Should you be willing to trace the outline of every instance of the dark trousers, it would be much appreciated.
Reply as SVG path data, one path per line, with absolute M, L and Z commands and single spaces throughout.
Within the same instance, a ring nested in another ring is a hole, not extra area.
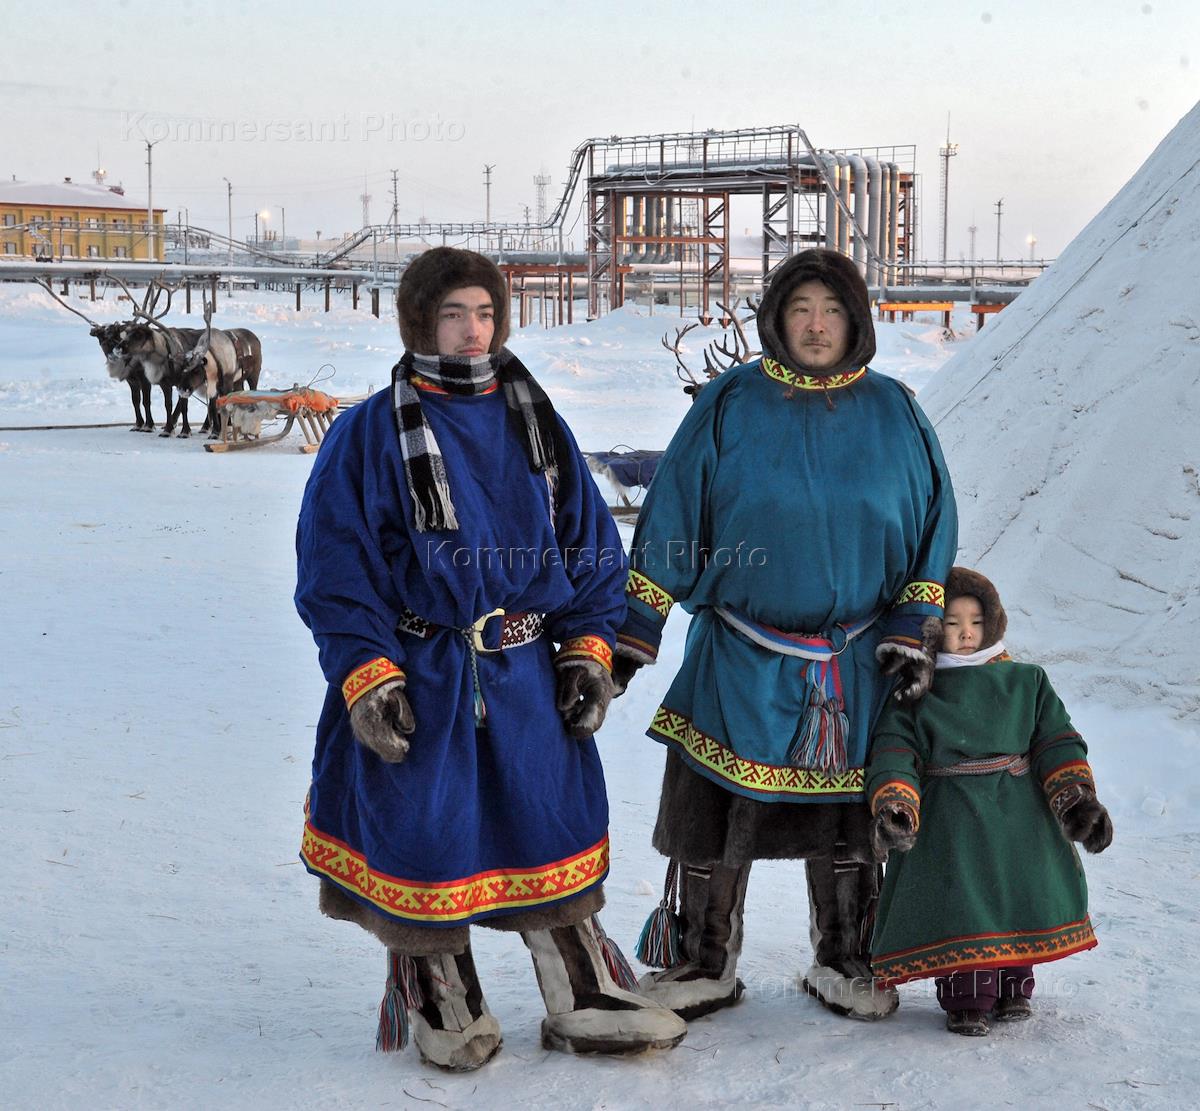
M 980 968 L 964 970 L 935 980 L 938 1002 L 944 1011 L 973 1010 L 989 1012 L 999 998 L 1010 998 L 1021 996 L 1031 998 L 1035 985 L 1032 965 L 1001 968 Z

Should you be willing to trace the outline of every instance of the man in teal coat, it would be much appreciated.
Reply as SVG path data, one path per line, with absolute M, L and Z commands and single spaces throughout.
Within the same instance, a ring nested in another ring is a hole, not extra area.
M 788 260 L 771 283 L 758 312 L 762 359 L 730 370 L 705 388 L 674 437 L 655 475 L 632 545 L 627 617 L 618 637 L 614 679 L 620 689 L 640 666 L 654 661 L 668 612 L 675 602 L 693 615 L 684 660 L 647 731 L 668 750 L 654 845 L 674 862 L 682 905 L 678 951 L 671 951 L 669 929 L 651 928 L 641 947 L 643 959 L 671 966 L 642 980 L 648 995 L 687 1019 L 735 1002 L 743 990 L 734 973 L 742 936 L 742 905 L 752 860 L 803 857 L 807 863 L 813 957 L 804 987 L 837 1013 L 876 1019 L 896 1009 L 895 992 L 874 990 L 862 935 L 880 883 L 869 845 L 863 774 L 871 728 L 892 688 L 900 699 L 917 699 L 927 688 L 940 635 L 943 584 L 957 547 L 957 519 L 951 485 L 934 431 L 905 386 L 868 368 L 876 349 L 867 289 L 853 262 L 835 252 L 811 249 Z

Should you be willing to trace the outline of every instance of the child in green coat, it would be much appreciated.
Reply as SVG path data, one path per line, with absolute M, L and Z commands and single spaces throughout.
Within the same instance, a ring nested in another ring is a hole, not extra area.
M 871 945 L 874 974 L 885 985 L 934 976 L 949 1031 L 969 1035 L 987 1035 L 990 1021 L 1029 1018 L 1034 965 L 1092 948 L 1096 943 L 1087 911 L 1086 880 L 1073 840 L 1095 854 L 1111 844 L 1113 823 L 1097 798 L 1084 744 L 1041 667 L 1012 661 L 1002 643 L 1007 620 L 995 587 L 982 574 L 955 566 L 948 577 L 943 642 L 931 691 L 915 705 L 890 704 L 876 727 L 865 779 L 873 817 L 872 836 L 877 856 L 889 859 Z

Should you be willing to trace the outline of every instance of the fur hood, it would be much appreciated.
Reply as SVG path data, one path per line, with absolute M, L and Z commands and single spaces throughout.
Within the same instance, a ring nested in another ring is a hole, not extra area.
M 955 566 L 950 570 L 945 587 L 945 600 L 947 608 L 956 597 L 972 596 L 978 599 L 983 609 L 984 621 L 983 637 L 980 650 L 990 647 L 1003 639 L 1007 626 L 1007 618 L 997 590 L 990 580 L 979 572 L 963 567 Z
M 846 357 L 836 366 L 821 374 L 830 375 L 858 369 L 869 364 L 876 352 L 875 337 L 867 287 L 854 262 L 838 252 L 825 249 L 810 249 L 793 256 L 781 265 L 764 295 L 758 314 L 758 332 L 762 349 L 765 355 L 799 373 L 813 373 L 792 360 L 784 340 L 782 313 L 790 296 L 797 286 L 809 280 L 820 281 L 833 291 L 846 308 L 851 321 L 851 332 Z
M 453 290 L 473 286 L 481 287 L 491 294 L 494 310 L 495 331 L 489 351 L 496 353 L 507 341 L 510 323 L 509 296 L 506 282 L 494 263 L 478 253 L 457 248 L 435 247 L 422 253 L 405 269 L 398 288 L 396 301 L 401 338 L 405 349 L 415 354 L 436 355 L 437 310 L 447 294 Z

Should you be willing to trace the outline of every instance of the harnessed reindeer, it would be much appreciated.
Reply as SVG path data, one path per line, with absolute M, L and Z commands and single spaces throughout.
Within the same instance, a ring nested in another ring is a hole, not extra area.
M 155 427 L 150 405 L 151 383 L 139 358 L 130 354 L 123 339 L 124 333 L 134 322 L 97 323 L 56 294 L 48 281 L 39 279 L 37 283 L 58 303 L 90 325 L 90 334 L 96 338 L 105 357 L 107 372 L 112 379 L 125 382 L 129 386 L 135 421 L 132 431 L 151 432 Z M 151 312 L 161 290 L 155 292 L 152 300 L 152 288 L 148 286 L 142 307 L 143 311 Z M 165 420 L 170 424 L 171 400 L 169 388 L 163 385 Z M 126 288 L 131 304 L 136 304 L 132 295 Z
M 213 329 L 211 321 L 214 306 L 205 299 L 204 306 L 205 329 L 197 331 L 197 338 L 180 359 L 176 383 L 180 393 L 180 405 L 186 408 L 188 397 L 202 389 L 208 403 L 208 413 L 202 431 L 208 430 L 210 440 L 220 437 L 220 420 L 217 410 L 217 399 L 240 388 L 256 389 L 262 365 L 261 342 L 254 333 L 246 329 Z

